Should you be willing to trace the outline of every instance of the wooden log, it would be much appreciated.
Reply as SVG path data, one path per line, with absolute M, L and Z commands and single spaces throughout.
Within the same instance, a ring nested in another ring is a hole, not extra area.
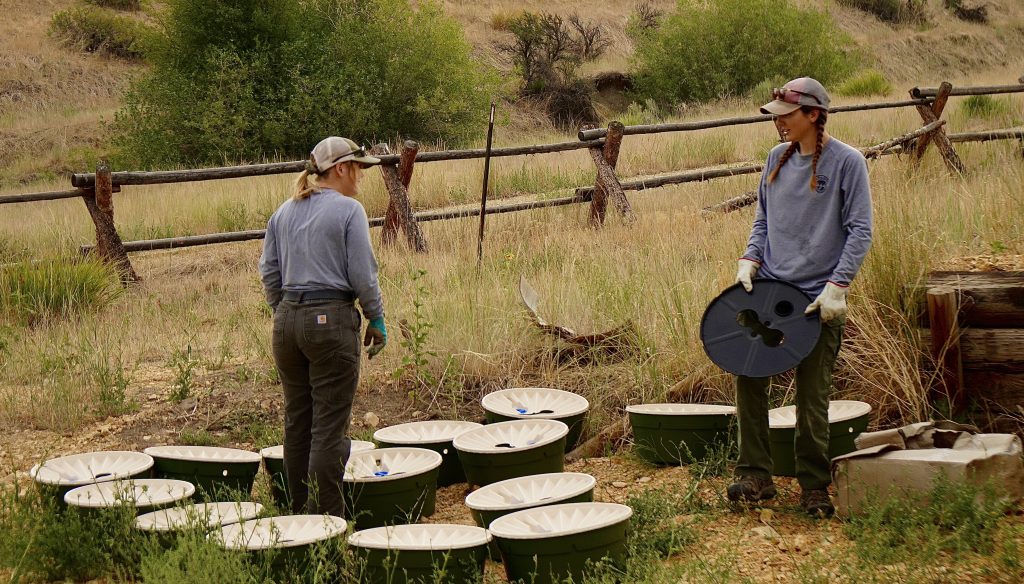
M 1007 329 L 961 329 L 960 340 L 960 353 L 964 370 L 981 370 L 997 373 L 1024 373 L 1024 329 Z M 933 338 L 935 327 L 922 333 L 922 340 L 934 347 L 937 341 Z
M 955 96 L 987 95 L 1017 93 L 1024 93 L 1024 78 L 1022 78 L 1019 85 L 987 86 L 965 87 L 957 87 L 948 95 Z M 941 86 L 936 88 L 923 88 L 915 87 L 910 92 L 911 97 L 918 99 L 935 98 L 941 91 Z
M 608 127 L 608 134 L 603 149 L 604 160 L 614 169 L 616 167 L 623 136 L 623 123 L 613 120 Z M 603 224 L 605 219 L 608 195 L 600 185 L 600 181 L 595 180 L 596 189 L 591 202 L 590 222 L 592 226 L 598 226 Z
M 167 171 L 134 171 L 113 173 L 113 184 L 118 185 L 134 185 L 163 184 L 261 176 L 302 172 L 305 166 L 305 161 L 287 162 L 214 168 Z M 578 150 L 603 146 L 603 139 L 582 142 L 576 141 L 550 144 L 497 148 L 492 150 L 492 157 L 504 157 L 554 153 Z M 475 159 L 483 159 L 484 149 L 461 150 L 426 152 L 419 152 L 416 157 L 417 163 Z M 92 173 L 77 173 L 72 176 L 72 185 L 79 188 L 92 187 L 96 176 Z M 382 165 L 397 165 L 401 161 L 398 155 L 380 155 Z
M 1024 128 L 1007 129 L 975 132 L 967 132 L 951 134 L 948 135 L 950 142 L 954 143 L 973 142 L 982 142 L 994 140 L 1015 139 L 1024 139 Z
M 589 151 L 597 169 L 597 176 L 596 185 L 603 190 L 612 201 L 627 223 L 632 223 L 635 219 L 630 204 L 616 175 L 614 170 L 606 160 L 602 148 L 591 148 Z M 577 196 L 581 195 L 577 191 Z
M 941 126 L 933 132 L 932 139 L 935 143 L 951 173 L 958 174 L 964 174 L 965 168 L 961 160 L 955 151 L 944 130 Z M 927 106 L 917 106 L 917 109 L 922 119 L 926 125 L 938 120 L 931 108 Z
M 623 191 L 642 190 L 676 184 L 705 181 L 713 179 L 736 176 L 755 173 L 759 173 L 763 168 L 763 164 L 758 163 L 741 166 L 695 170 L 641 178 L 620 183 Z M 578 196 L 592 196 L 594 190 L 593 187 L 581 187 L 575 190 Z
M 961 305 L 958 320 L 961 326 L 975 328 L 1024 328 L 1024 272 L 934 272 L 929 275 L 927 285 L 951 288 L 957 290 L 961 297 Z M 920 323 L 922 327 L 928 327 L 927 310 L 919 310 L 924 316 Z
M 1019 405 L 1024 407 L 1024 373 L 1012 374 L 981 370 L 965 369 L 965 385 L 977 402 L 991 402 L 1005 408 L 1012 409 Z
M 865 158 L 869 160 L 880 156 L 885 152 L 897 146 L 902 146 L 912 140 L 926 137 L 937 129 L 945 124 L 945 120 L 936 120 L 914 131 L 899 137 L 891 139 L 871 147 L 860 149 Z
M 959 310 L 959 300 L 956 291 L 950 288 L 935 287 L 927 291 L 927 302 L 929 317 L 931 323 L 930 334 L 931 354 L 940 371 L 938 391 L 933 392 L 933 403 L 940 394 L 948 397 L 950 410 L 954 415 L 963 409 L 965 395 L 963 387 L 963 361 L 961 355 L 960 330 L 957 318 Z
M 950 83 L 945 81 L 940 84 L 939 90 L 931 107 L 931 108 L 937 119 L 941 119 L 943 111 L 953 87 Z M 918 138 L 917 142 L 914 148 L 914 153 L 915 161 L 920 161 L 924 154 L 931 139 L 931 134 L 925 134 Z
M 389 203 L 385 214 L 381 237 L 382 245 L 386 247 L 393 246 L 395 242 L 399 228 L 402 224 L 402 218 L 397 200 L 390 196 L 389 190 Z M 419 146 L 415 141 L 408 140 L 404 142 L 398 167 L 399 180 L 407 192 L 413 175 L 415 159 Z
M 703 208 L 701 212 L 704 217 L 709 217 L 717 213 L 728 213 L 756 203 L 758 196 L 758 191 L 750 191 L 717 204 Z
M 414 217 L 406 188 L 402 182 L 397 164 L 381 164 L 379 167 L 389 195 L 389 206 L 394 205 L 398 218 L 398 222 L 406 236 L 409 247 L 420 253 L 427 252 L 427 245 L 421 230 Z M 374 148 L 375 153 L 387 154 L 387 145 L 381 144 Z
M 47 201 L 74 198 L 88 195 L 83 189 L 73 189 L 70 190 L 8 195 L 0 196 L 0 205 L 6 204 L 32 202 Z
M 96 227 L 96 250 L 99 257 L 104 261 L 114 265 L 123 284 L 137 282 L 141 279 L 133 269 L 122 241 L 116 229 L 113 219 L 113 210 L 111 193 L 112 189 L 110 168 L 105 165 L 101 165 L 97 168 L 96 175 L 95 188 L 86 190 L 82 198 Z
M 724 118 L 712 120 L 629 126 L 624 127 L 624 135 L 632 135 L 690 131 L 708 129 L 721 127 L 769 122 L 773 120 L 773 115 L 760 115 Z M 837 113 L 911 107 L 922 105 L 930 105 L 932 99 L 916 99 L 907 101 L 887 102 L 834 107 L 829 109 L 829 113 Z M 577 134 L 580 140 L 594 140 L 606 136 L 608 129 L 601 128 L 583 129 Z

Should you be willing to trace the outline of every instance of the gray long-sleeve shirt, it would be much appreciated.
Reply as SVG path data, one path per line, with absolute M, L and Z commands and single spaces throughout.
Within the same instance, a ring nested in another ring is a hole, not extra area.
M 259 268 L 268 304 L 275 309 L 285 291 L 339 290 L 354 292 L 358 298 L 364 315 L 369 320 L 385 315 L 378 280 L 378 266 L 372 250 L 367 216 L 360 202 L 330 189 L 322 189 L 303 200 L 289 199 L 277 209 L 268 222 Z
M 866 161 L 859 151 L 832 137 L 824 146 L 817 167 L 818 185 L 815 193 L 809 187 L 813 155 L 794 153 L 780 171 L 775 181 L 769 184 L 767 178 L 789 144 L 779 144 L 770 152 L 761 180 L 755 219 L 743 258 L 761 262 L 758 276 L 787 281 L 796 285 L 813 297 L 819 294 L 829 281 L 847 287 L 856 275 L 870 247 L 872 235 L 872 205 Z

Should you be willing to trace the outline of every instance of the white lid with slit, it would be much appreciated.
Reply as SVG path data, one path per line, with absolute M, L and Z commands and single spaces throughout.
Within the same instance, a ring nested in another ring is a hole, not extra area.
M 640 404 L 627 406 L 625 410 L 629 413 L 656 415 L 692 416 L 701 415 L 732 415 L 736 413 L 736 408 L 733 406 L 710 404 L 655 403 L 650 404 Z
M 494 520 L 489 527 L 489 531 L 496 537 L 511 539 L 538 539 L 585 533 L 613 525 L 629 519 L 634 514 L 630 506 L 614 503 L 590 502 L 568 503 L 533 508 L 511 513 Z
M 513 388 L 495 391 L 485 395 L 482 400 L 481 405 L 485 410 L 505 416 L 524 419 L 568 417 L 586 412 L 590 406 L 589 401 L 581 395 L 559 389 L 531 387 L 532 388 Z
M 169 445 L 167 446 L 155 446 L 146 448 L 144 452 L 156 458 L 198 462 L 255 463 L 260 461 L 260 455 L 254 452 L 238 449 L 221 447 L 203 446 Z
M 145 472 L 153 466 L 154 462 L 153 458 L 147 454 L 128 451 L 107 451 L 76 454 L 51 459 L 33 467 L 29 474 L 35 481 L 45 484 L 61 486 L 80 486 L 93 483 L 124 479 Z
M 374 549 L 419 551 L 464 549 L 488 544 L 493 536 L 485 529 L 474 526 L 449 524 L 407 524 L 372 528 L 354 533 L 347 538 L 350 546 Z
M 64 495 L 64 501 L 69 505 L 87 508 L 102 508 L 125 504 L 140 507 L 162 506 L 171 504 L 191 497 L 195 491 L 194 485 L 185 481 L 170 479 L 129 479 L 93 484 L 72 489 Z
M 562 472 L 523 476 L 497 482 L 481 487 L 467 496 L 465 500 L 466 506 L 476 511 L 497 511 L 523 508 L 553 503 L 579 496 L 593 489 L 597 481 L 593 476 L 584 473 Z
M 374 482 L 400 479 L 428 472 L 440 466 L 443 460 L 442 455 L 432 450 L 410 447 L 394 447 L 377 449 L 356 453 L 351 455 L 345 468 L 344 482 Z
M 192 528 L 201 528 L 206 529 L 213 528 L 255 518 L 263 509 L 261 504 L 249 502 L 218 502 L 214 503 L 200 503 L 179 507 L 158 510 L 143 514 L 137 517 L 135 523 L 137 528 L 145 531 L 164 532 Z
M 480 423 L 465 421 L 431 420 L 433 421 L 417 421 L 381 428 L 374 433 L 373 438 L 379 442 L 394 444 L 404 444 L 411 445 L 429 443 L 449 442 L 463 432 L 482 427 Z
M 255 519 L 224 526 L 208 534 L 208 539 L 215 541 L 227 549 L 254 551 L 275 548 L 297 547 L 327 540 L 345 533 L 347 525 L 344 519 L 328 515 L 295 515 Z
M 829 402 L 828 416 L 830 424 L 844 422 L 870 414 L 872 410 L 871 406 L 865 402 L 849 400 L 836 400 Z M 789 428 L 795 428 L 796 422 L 796 406 L 785 406 L 769 410 L 769 422 L 770 428 L 784 429 Z
M 558 420 L 532 419 L 528 420 L 514 420 L 489 424 L 461 434 L 454 439 L 453 444 L 457 450 L 471 453 L 496 454 L 539 448 L 557 441 L 568 434 L 568 425 Z

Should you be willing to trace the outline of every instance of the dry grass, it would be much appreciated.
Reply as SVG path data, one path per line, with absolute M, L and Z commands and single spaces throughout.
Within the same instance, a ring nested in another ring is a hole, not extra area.
M 426 269 L 425 318 L 434 325 L 426 344 L 439 355 L 429 367 L 441 384 L 412 389 L 436 410 L 475 402 L 484 389 L 528 383 L 564 387 L 587 394 L 595 404 L 591 425 L 601 424 L 624 403 L 658 399 L 677 380 L 706 363 L 698 338 L 698 324 L 706 302 L 731 282 L 735 258 L 749 231 L 750 211 L 704 220 L 699 209 L 753 187 L 756 177 L 737 178 L 630 194 L 639 222 L 628 228 L 613 217 L 602 231 L 586 229 L 586 207 L 545 210 L 489 218 L 484 268 L 475 269 L 475 219 L 423 225 L 432 252 L 418 256 L 401 249 L 378 252 L 390 327 L 411 316 L 414 294 L 410 281 L 413 270 Z M 7 356 L 0 368 L 0 420 L 16 427 L 72 428 L 89 419 L 100 388 L 96 370 L 122 368 L 128 376 L 139 367 L 168 367 L 172 357 L 190 347 L 199 367 L 226 362 L 272 380 L 272 364 L 268 351 L 269 325 L 255 271 L 258 242 L 135 255 L 136 268 L 147 280 L 102 313 L 34 329 L 20 329 L 7 340 Z M 959 149 L 971 171 L 965 179 L 949 177 L 934 151 L 917 171 L 895 156 L 871 163 L 877 222 L 877 241 L 854 289 L 852 321 L 837 384 L 838 394 L 871 401 L 887 420 L 911 420 L 927 414 L 922 392 L 928 376 L 903 310 L 903 286 L 917 282 L 932 264 L 963 255 L 1024 252 L 1024 174 L 1016 143 L 963 144 Z M 116 218 L 125 237 L 215 231 L 226 221 L 253 228 L 290 193 L 286 177 L 151 187 L 128 187 L 116 199 Z M 761 158 L 774 141 L 771 127 L 757 126 L 678 135 L 626 138 L 620 163 L 623 175 L 671 170 L 715 162 Z M 544 317 L 581 331 L 603 330 L 631 320 L 640 328 L 641 354 L 622 362 L 582 365 L 558 362 L 552 341 L 539 335 L 522 316 L 516 289 L 521 274 L 540 292 Z M 40 254 L 71 249 L 92 239 L 92 230 L 79 201 L 24 205 L 17 213 L 0 216 L 0 232 Z M 480 178 L 479 162 L 422 164 L 413 181 L 413 199 L 421 207 L 472 200 Z M 530 191 L 572 172 L 591 182 L 590 163 L 579 154 L 497 160 L 494 185 L 506 193 L 510 182 Z M 853 144 L 871 144 L 902 133 L 920 122 L 909 112 L 841 114 L 831 120 L 833 134 Z M 393 329 L 393 346 L 364 368 L 366 386 L 389 384 L 405 353 Z M 699 388 L 699 399 L 731 401 L 730 377 L 718 374 Z M 363 199 L 371 215 L 380 215 L 385 204 L 380 178 L 371 174 Z M 705 114 L 741 113 L 747 105 L 735 103 Z M 977 126 L 952 114 L 954 131 Z M 1024 101 L 1017 96 L 1007 116 L 1021 116 Z M 791 391 L 782 380 L 781 400 Z M 1001 126 L 1010 119 L 984 122 Z M 142 389 L 133 381 L 128 393 Z

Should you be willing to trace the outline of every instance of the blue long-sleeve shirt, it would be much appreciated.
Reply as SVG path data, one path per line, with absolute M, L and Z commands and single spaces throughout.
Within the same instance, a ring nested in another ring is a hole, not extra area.
M 754 223 L 743 258 L 760 262 L 759 276 L 786 281 L 796 285 L 813 297 L 819 294 L 829 281 L 847 287 L 856 275 L 870 247 L 873 227 L 870 187 L 866 161 L 860 152 L 832 137 L 824 146 L 817 167 L 817 192 L 810 191 L 810 182 L 813 154 L 801 155 L 798 151 L 792 155 L 771 184 L 766 180 L 789 144 L 780 144 L 770 151 L 761 179 Z
M 364 316 L 371 320 L 385 315 L 378 279 L 378 267 L 371 244 L 367 215 L 359 202 L 326 187 L 302 200 L 289 199 L 278 208 L 268 221 L 263 251 L 259 263 L 259 269 L 268 305 L 275 309 L 285 291 L 339 290 L 353 292 L 358 297 Z

